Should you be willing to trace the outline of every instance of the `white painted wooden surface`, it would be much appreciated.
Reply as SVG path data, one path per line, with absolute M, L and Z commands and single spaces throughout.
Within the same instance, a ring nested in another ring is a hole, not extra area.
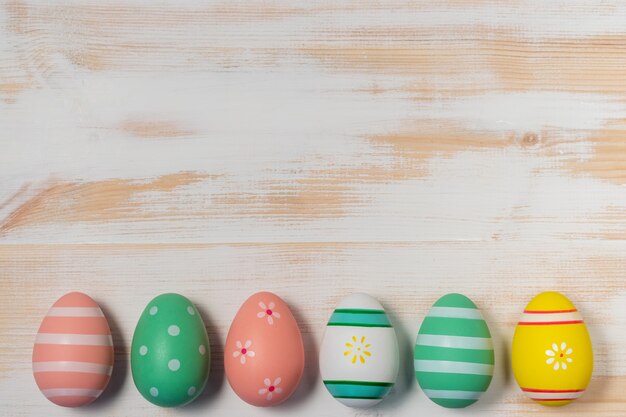
M 413 380 L 411 353 L 414 337 L 427 308 L 443 293 L 459 290 L 474 299 L 488 319 L 497 345 L 497 374 L 485 398 L 462 413 L 468 416 L 524 416 L 530 414 L 616 416 L 626 415 L 626 66 L 626 3 L 580 1 L 528 1 L 408 2 L 348 1 L 176 2 L 78 0 L 62 2 L 0 2 L 0 416 L 69 415 L 46 400 L 37 390 L 29 368 L 32 343 L 41 318 L 59 295 L 72 290 L 86 291 L 102 305 L 114 332 L 117 363 L 109 390 L 93 405 L 70 414 L 97 416 L 222 415 L 383 416 L 457 415 L 431 404 Z M 557 411 L 529 403 L 518 390 L 510 372 L 509 344 L 518 314 L 533 295 L 544 290 L 561 290 L 582 310 L 594 340 L 596 365 L 590 391 L 576 404 Z M 203 312 L 214 352 L 209 388 L 197 402 L 180 410 L 159 409 L 143 400 L 133 386 L 126 357 L 139 312 L 153 296 L 171 290 L 190 297 Z M 382 301 L 396 325 L 402 350 L 402 371 L 393 395 L 374 410 L 358 411 L 343 407 L 327 394 L 317 372 L 317 352 L 327 318 L 340 298 L 355 290 L 368 292 Z M 307 374 L 294 398 L 276 409 L 254 409 L 239 400 L 225 381 L 221 361 L 227 328 L 241 302 L 256 290 L 273 290 L 291 305 L 302 327 L 307 351 Z

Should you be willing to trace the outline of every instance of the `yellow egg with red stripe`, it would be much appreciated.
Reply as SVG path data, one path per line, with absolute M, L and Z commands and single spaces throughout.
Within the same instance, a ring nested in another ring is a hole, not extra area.
M 516 327 L 512 347 L 512 367 L 516 379 L 523 392 L 534 401 L 547 406 L 560 406 L 568 404 L 583 394 L 592 376 L 593 364 L 592 343 L 587 329 L 580 313 L 568 298 L 557 292 L 545 292 L 534 297 L 526 307 L 521 318 Z

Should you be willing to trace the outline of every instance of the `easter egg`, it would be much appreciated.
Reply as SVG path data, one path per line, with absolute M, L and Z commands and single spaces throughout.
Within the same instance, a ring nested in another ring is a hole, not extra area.
M 205 326 L 196 307 L 184 296 L 172 293 L 159 295 L 147 304 L 137 324 L 131 346 L 131 365 L 133 380 L 138 390 L 145 399 L 158 406 L 167 407 L 183 406 L 197 398 L 204 389 L 209 374 L 210 358 L 210 346 Z
M 274 406 L 287 400 L 297 388 L 304 370 L 304 350 L 302 338 L 296 321 L 287 304 L 278 296 L 269 292 L 260 292 L 254 294 L 245 301 L 233 319 L 226 340 L 224 351 L 225 374 L 231 387 L 242 400 L 254 406 Z
M 414 367 L 417 381 L 428 398 L 439 405 L 448 408 L 461 408 L 474 404 L 487 389 L 492 379 L 494 364 L 494 352 L 490 331 L 480 311 L 470 299 L 460 294 L 452 293 L 443 296 L 435 302 L 424 319 L 417 335 L 414 352 Z
M 320 349 L 319 360 L 320 372 L 324 385 L 333 397 L 346 406 L 363 408 L 372 406 L 378 403 L 389 394 L 396 380 L 399 366 L 399 351 L 395 331 L 382 305 L 374 298 L 366 294 L 356 293 L 346 297 L 337 305 L 328 322 Z
M 36 383 L 43 394 L 52 402 L 61 406 L 76 407 L 92 403 L 103 391 L 109 382 L 114 360 L 114 348 L 108 323 L 97 303 L 87 295 L 79 292 L 72 292 L 63 296 L 52 305 L 41 324 L 35 340 L 32 358 L 32 367 Z
M 512 368 L 518 384 L 526 395 L 534 401 L 546 406 L 559 406 L 568 404 L 583 394 L 592 376 L 593 364 L 592 342 L 581 315 L 573 304 L 564 296 L 557 292 L 543 292 L 532 299 L 525 309 L 515 329 L 512 345 Z

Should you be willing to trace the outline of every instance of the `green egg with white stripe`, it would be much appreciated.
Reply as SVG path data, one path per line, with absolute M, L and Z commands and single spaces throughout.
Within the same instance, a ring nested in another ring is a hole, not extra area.
M 320 349 L 319 363 L 321 377 L 326 388 L 332 396 L 344 405 L 361 408 L 369 407 L 378 403 L 389 394 L 396 380 L 399 366 L 399 353 L 396 335 L 392 325 L 382 305 L 374 298 L 366 294 L 354 293 L 343 299 L 337 306 L 329 319 Z
M 460 294 L 452 293 L 444 296 L 435 302 L 424 319 L 417 336 L 414 352 L 414 367 L 417 380 L 422 390 L 434 403 L 447 408 L 463 408 L 475 403 L 488 388 L 492 379 L 494 366 L 494 354 L 492 338 L 487 324 L 477 306 L 467 297 Z

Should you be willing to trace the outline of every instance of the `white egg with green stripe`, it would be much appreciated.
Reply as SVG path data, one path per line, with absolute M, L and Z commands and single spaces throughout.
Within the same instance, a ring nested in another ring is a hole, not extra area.
M 417 380 L 424 393 L 435 403 L 446 408 L 462 408 L 475 403 L 487 389 L 492 379 L 494 367 L 494 351 L 490 331 L 480 311 L 472 301 L 464 295 L 453 293 L 442 297 L 434 303 L 424 320 L 417 335 L 414 353 L 414 366 Z
M 399 353 L 397 339 L 392 325 L 382 305 L 375 299 L 367 294 L 355 293 L 343 299 L 333 312 L 328 322 L 320 350 L 319 363 L 321 376 L 325 386 L 332 396 L 345 405 L 360 408 L 369 407 L 378 403 L 389 394 L 397 378 L 399 363 Z

